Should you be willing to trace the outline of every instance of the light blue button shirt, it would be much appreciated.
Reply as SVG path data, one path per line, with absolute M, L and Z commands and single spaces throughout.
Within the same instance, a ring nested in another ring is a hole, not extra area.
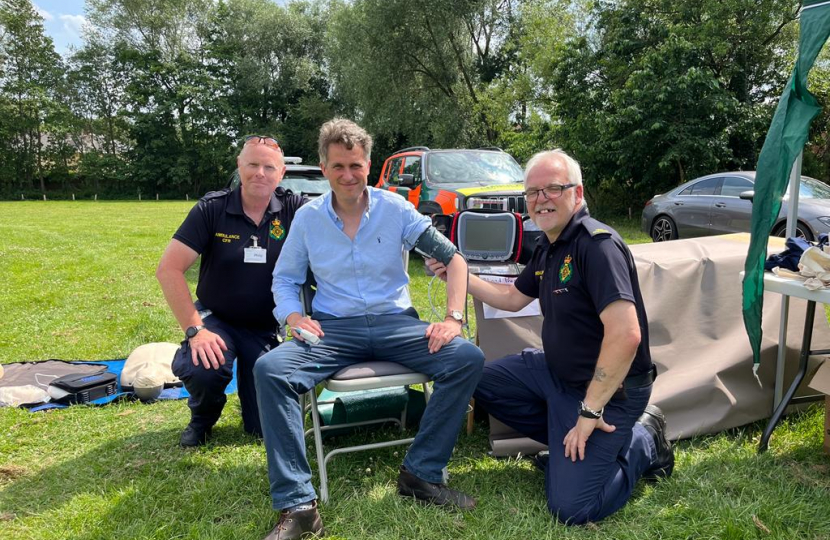
M 272 288 L 276 304 L 274 314 L 281 325 L 285 325 L 286 317 L 294 312 L 303 313 L 299 299 L 300 286 L 305 282 L 308 268 L 312 271 L 317 282 L 317 290 L 312 305 L 314 310 L 341 317 L 398 313 L 412 306 L 407 288 L 408 280 L 402 259 L 403 249 L 410 250 L 420 236 L 431 224 L 431 219 L 420 214 L 404 197 L 387 191 L 367 187 L 368 204 L 353 241 L 343 232 L 344 224 L 333 209 L 331 192 L 315 199 L 301 207 L 295 215 L 288 235 L 274 270 Z

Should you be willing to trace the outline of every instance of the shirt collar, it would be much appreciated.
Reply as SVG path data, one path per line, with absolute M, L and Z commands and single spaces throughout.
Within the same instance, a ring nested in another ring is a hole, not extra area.
M 583 220 L 589 217 L 587 207 L 583 204 L 580 209 L 576 211 L 569 222 L 557 238 L 557 242 L 560 241 L 566 242 L 572 240 L 581 224 Z
M 342 221 L 333 208 L 333 199 L 334 195 L 333 191 L 330 191 L 323 196 L 327 198 L 324 203 L 327 212 L 333 221 L 338 222 Z M 368 217 L 370 215 L 374 202 L 374 197 L 373 192 L 374 188 L 367 187 L 363 190 L 367 197 L 367 207 L 365 213 Z
M 565 242 L 572 240 L 581 224 L 584 219 L 590 217 L 586 206 L 584 203 L 581 208 L 573 215 L 554 243 Z M 544 247 L 552 245 L 546 235 L 543 234 L 540 240 L 540 245 Z
M 244 214 L 241 195 L 241 187 L 238 187 L 230 192 L 228 203 L 226 207 L 226 212 L 231 214 L 240 215 Z M 276 192 L 271 193 L 269 204 L 266 213 L 271 214 L 275 214 L 282 210 L 283 205 L 280 199 L 277 195 L 281 197 L 285 196 L 285 190 L 281 187 L 278 186 Z

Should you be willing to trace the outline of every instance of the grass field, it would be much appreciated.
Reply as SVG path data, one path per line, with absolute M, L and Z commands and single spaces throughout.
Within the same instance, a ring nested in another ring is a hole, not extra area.
M 830 538 L 830 460 L 821 451 L 823 408 L 815 407 L 786 419 L 775 433 L 770 451 L 760 457 L 755 450 L 762 427 L 759 423 L 721 434 L 680 442 L 674 477 L 654 485 L 640 485 L 630 503 L 620 512 L 597 524 L 569 529 L 552 521 L 545 507 L 542 476 L 526 460 L 497 460 L 487 456 L 487 426 L 478 424 L 471 436 L 461 434 L 450 468 L 453 486 L 477 496 L 480 505 L 474 512 L 459 514 L 416 505 L 395 495 L 394 485 L 403 450 L 395 448 L 336 457 L 330 464 L 331 501 L 321 507 L 330 538 L 423 539 L 543 539 Z M 77 407 L 37 414 L 13 408 L 0 408 L 0 539 L 260 539 L 277 519 L 270 507 L 263 445 L 241 429 L 238 401 L 232 397 L 208 447 L 186 451 L 177 446 L 178 436 L 189 417 L 184 401 L 147 404 L 127 401 L 101 407 Z M 166 243 L 193 203 L 179 202 L 18 202 L 0 204 L 0 363 L 52 358 L 89 360 L 126 357 L 135 346 L 152 341 L 179 341 L 181 333 L 169 312 L 154 277 L 154 268 Z M 415 260 L 410 266 L 416 307 L 426 315 L 426 278 Z M 611 222 L 631 242 L 647 240 L 632 223 Z M 349 436 L 349 442 L 367 442 L 384 436 L 372 433 Z M 197 275 L 192 269 L 189 278 L 193 286 Z

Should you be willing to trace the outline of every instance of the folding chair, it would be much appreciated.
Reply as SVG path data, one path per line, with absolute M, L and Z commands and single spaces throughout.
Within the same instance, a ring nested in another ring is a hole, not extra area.
M 402 386 L 408 389 L 410 385 L 422 385 L 427 404 L 431 393 L 428 383 L 430 379 L 427 375 L 415 372 L 395 362 L 369 361 L 351 365 L 339 371 L 321 384 L 326 389 L 333 392 L 350 392 Z M 391 422 L 398 424 L 402 432 L 406 426 L 407 408 L 405 407 L 400 418 L 384 418 L 326 426 L 322 425 L 319 409 L 319 404 L 328 403 L 318 401 L 316 389 L 313 389 L 303 396 L 303 400 L 309 399 L 313 428 L 305 432 L 306 437 L 313 432 L 320 479 L 320 497 L 323 502 L 328 502 L 327 462 L 335 455 L 398 445 L 412 444 L 413 438 L 398 439 L 375 443 L 337 448 L 325 453 L 323 448 L 322 433 L 328 430 Z M 303 287 L 301 296 L 304 309 L 307 314 L 312 312 L 311 306 L 314 290 L 313 276 L 309 273 L 309 279 Z M 404 269 L 408 265 L 408 252 L 403 250 Z

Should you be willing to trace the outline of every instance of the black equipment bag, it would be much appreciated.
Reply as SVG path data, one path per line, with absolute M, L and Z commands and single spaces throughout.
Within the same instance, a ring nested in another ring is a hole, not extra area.
M 66 404 L 79 403 L 84 404 L 103 397 L 114 395 L 117 391 L 117 378 L 115 374 L 110 372 L 105 371 L 100 373 L 81 375 L 67 375 L 53 380 L 50 385 L 67 392 L 69 394 L 53 401 L 60 403 Z

